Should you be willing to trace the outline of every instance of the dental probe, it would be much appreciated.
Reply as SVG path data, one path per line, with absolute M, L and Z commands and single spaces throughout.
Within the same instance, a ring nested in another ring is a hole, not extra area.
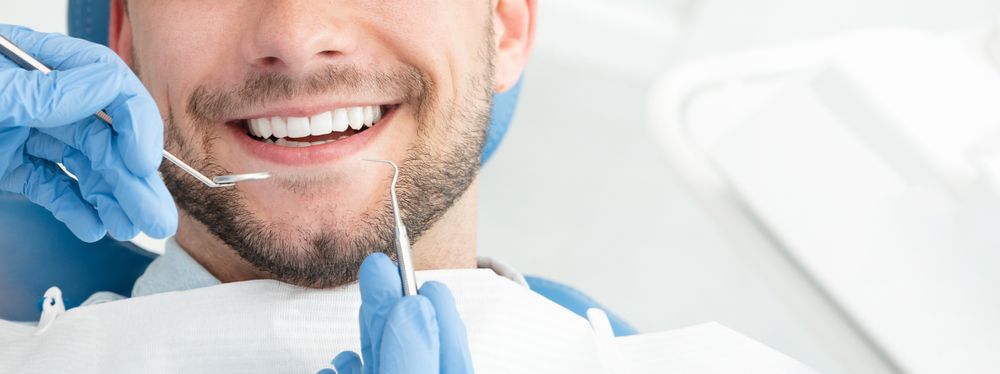
M 410 249 L 410 243 L 405 226 L 402 220 L 396 193 L 396 185 L 398 178 L 398 167 L 393 161 L 383 160 L 364 159 L 364 161 L 384 163 L 393 167 L 393 176 L 390 188 L 391 201 L 394 217 L 394 226 L 395 246 L 404 296 L 408 296 L 417 295 L 417 288 L 413 264 Z
M 262 172 L 241 174 L 234 174 L 218 176 L 213 179 L 209 178 L 184 162 L 164 149 L 162 153 L 165 158 L 181 169 L 211 188 L 234 186 L 236 183 L 249 181 L 253 181 L 267 179 L 271 177 L 270 173 L 266 172 Z M 49 74 L 52 70 L 30 55 L 8 39 L 0 35 L 0 53 L 23 68 L 29 70 L 37 70 L 45 74 Z M 103 109 L 95 114 L 100 119 L 109 125 L 112 125 L 112 119 Z

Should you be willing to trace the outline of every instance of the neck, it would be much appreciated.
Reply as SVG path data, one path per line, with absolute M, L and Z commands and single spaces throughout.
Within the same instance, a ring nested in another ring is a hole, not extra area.
M 465 192 L 443 216 L 427 230 L 423 234 L 412 246 L 414 265 L 417 270 L 467 268 L 476 268 L 476 260 L 478 181 L 478 177 L 473 181 Z
M 427 230 L 412 246 L 414 264 L 417 270 L 467 268 L 475 268 L 476 262 L 478 176 L 465 192 L 444 215 Z M 194 259 L 215 277 L 224 283 L 249 280 L 272 278 L 268 272 L 258 269 L 246 261 L 217 237 L 210 232 L 206 226 L 181 210 L 176 239 L 179 245 Z

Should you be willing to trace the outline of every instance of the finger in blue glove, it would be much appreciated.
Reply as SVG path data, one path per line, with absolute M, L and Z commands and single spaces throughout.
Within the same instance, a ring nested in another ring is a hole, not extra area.
M 436 324 L 439 330 L 440 354 L 440 365 L 442 374 L 462 374 L 473 373 L 473 368 L 467 334 L 465 326 L 459 314 L 453 296 L 445 284 L 435 281 L 427 281 L 421 287 L 418 293 L 430 301 L 436 314 Z
M 405 373 L 422 374 L 441 374 L 439 332 L 434 308 L 426 297 L 415 295 L 406 297 L 394 305 L 386 321 L 378 353 L 379 371 L 371 373 L 390 374 L 401 374 Z
M 24 195 L 31 201 L 52 212 L 57 220 L 65 223 L 74 235 L 87 242 L 95 242 L 105 235 L 106 230 L 95 209 L 83 199 L 75 181 L 66 175 L 54 164 L 28 156 L 15 167 L 9 170 L 4 177 L 0 179 L 0 190 L 14 192 Z M 10 131 L 0 130 L 0 138 Z
M 361 342 L 361 349 L 367 373 L 378 373 L 380 363 L 378 352 L 380 347 L 386 320 L 393 307 L 402 297 L 401 279 L 396 266 L 389 257 L 382 253 L 373 253 L 364 260 L 359 270 L 359 279 L 362 302 L 359 315 Z
M 363 374 L 363 368 L 361 359 L 356 352 L 346 351 L 337 355 L 331 362 L 336 369 L 336 374 Z

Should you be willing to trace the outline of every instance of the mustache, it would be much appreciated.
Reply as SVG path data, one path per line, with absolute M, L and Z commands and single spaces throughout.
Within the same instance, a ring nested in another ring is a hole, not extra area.
M 398 98 L 417 105 L 418 113 L 432 91 L 432 81 L 418 69 L 408 65 L 398 69 L 387 71 L 377 71 L 350 65 L 335 66 L 331 65 L 303 77 L 298 77 L 279 72 L 249 72 L 238 87 L 227 89 L 217 89 L 206 86 L 199 86 L 190 94 L 186 112 L 195 123 L 204 125 L 224 120 L 234 113 L 243 112 L 270 102 L 294 99 L 298 97 L 327 95 L 334 96 L 347 96 L 361 94 L 382 97 Z

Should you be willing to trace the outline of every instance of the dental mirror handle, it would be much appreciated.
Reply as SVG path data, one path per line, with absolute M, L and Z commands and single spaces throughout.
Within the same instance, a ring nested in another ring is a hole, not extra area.
M 204 175 L 198 171 L 164 149 L 162 152 L 163 157 L 181 169 L 211 188 L 234 186 L 232 183 L 226 184 L 219 184 Z M 113 119 L 103 110 L 96 113 L 96 116 L 104 122 L 113 127 Z

